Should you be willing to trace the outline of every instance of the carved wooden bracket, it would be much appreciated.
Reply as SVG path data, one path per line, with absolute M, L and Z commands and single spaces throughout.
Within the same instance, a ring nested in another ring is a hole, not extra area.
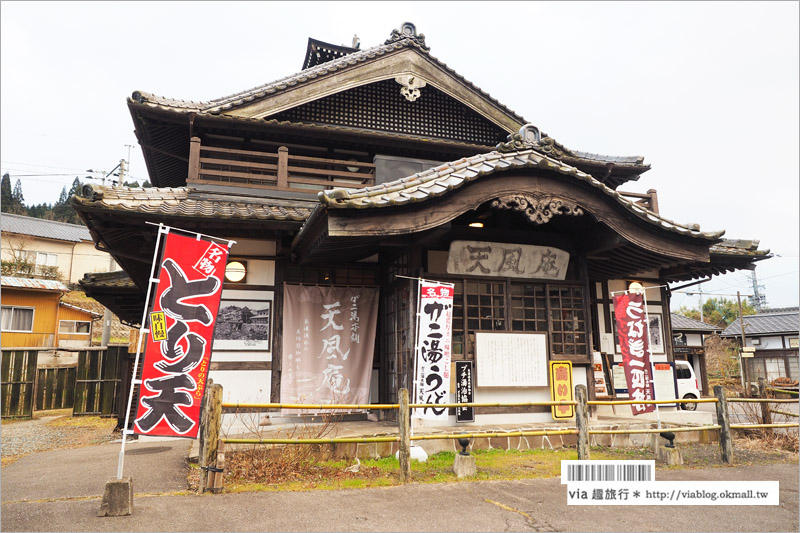
M 421 96 L 420 89 L 428 84 L 425 81 L 414 75 L 405 75 L 396 77 L 395 80 L 402 86 L 400 90 L 401 94 L 408 100 L 413 102 Z
M 554 215 L 564 215 L 581 216 L 585 212 L 576 204 L 560 198 L 551 196 L 538 198 L 530 195 L 518 195 L 514 194 L 500 197 L 492 201 L 491 207 L 506 210 L 512 210 L 522 212 L 529 220 L 535 224 L 544 224 L 549 222 Z

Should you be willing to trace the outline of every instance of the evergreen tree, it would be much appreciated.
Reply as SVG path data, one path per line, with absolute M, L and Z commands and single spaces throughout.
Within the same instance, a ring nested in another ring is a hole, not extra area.
M 2 180 L 0 183 L 0 205 L 3 212 L 8 212 L 12 205 L 12 190 L 10 180 L 10 176 L 7 172 L 2 176 Z
M 83 184 L 77 176 L 73 182 L 71 187 L 69 191 L 69 197 L 74 196 L 72 195 L 80 196 L 83 188 Z
M 27 210 L 24 204 L 24 198 L 20 179 L 17 180 L 11 194 L 11 199 L 8 210 L 4 209 L 4 211 L 14 214 L 23 215 L 27 215 Z

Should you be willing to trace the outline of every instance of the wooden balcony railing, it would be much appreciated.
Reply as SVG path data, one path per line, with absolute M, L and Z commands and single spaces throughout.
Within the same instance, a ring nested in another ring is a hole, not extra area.
M 641 193 L 618 191 L 620 195 L 649 210 L 656 214 L 659 214 L 657 191 L 654 189 L 650 189 L 645 193 Z
M 295 155 L 290 155 L 287 147 L 279 147 L 277 153 L 214 147 L 201 145 L 200 138 L 195 137 L 191 139 L 188 184 L 210 184 L 286 191 L 311 193 L 338 187 L 353 188 L 361 188 L 373 185 L 375 176 L 375 164 L 366 162 Z

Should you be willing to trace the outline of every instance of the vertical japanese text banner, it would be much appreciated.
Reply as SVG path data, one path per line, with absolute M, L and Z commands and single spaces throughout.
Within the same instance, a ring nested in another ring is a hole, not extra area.
M 453 285 L 420 279 L 419 288 L 417 341 L 416 339 L 415 399 L 414 403 L 435 405 L 449 403 L 451 359 L 452 325 L 454 290 Z M 414 409 L 413 417 L 428 419 L 447 419 L 447 408 L 426 407 Z
M 195 438 L 198 432 L 201 403 L 207 379 L 215 323 L 222 291 L 222 281 L 227 261 L 228 247 L 206 239 L 167 233 L 158 278 L 158 282 L 148 319 L 150 326 L 142 369 L 142 380 L 134 425 L 134 434 Z
M 284 288 L 283 345 L 283 364 L 281 390 L 281 402 L 295 404 L 369 404 L 370 383 L 372 372 L 378 308 L 378 290 L 374 288 L 356 287 L 306 286 L 286 284 Z
M 618 336 L 629 397 L 632 400 L 654 400 L 653 385 L 651 371 L 647 324 L 642 293 L 629 292 L 625 294 L 614 296 L 614 305 Z M 634 415 L 647 413 L 655 410 L 655 404 L 632 404 L 631 408 Z

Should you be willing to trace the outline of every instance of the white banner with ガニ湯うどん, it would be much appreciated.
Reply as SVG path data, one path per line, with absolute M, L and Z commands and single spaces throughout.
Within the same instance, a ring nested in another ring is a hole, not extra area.
M 417 338 L 416 345 L 415 398 L 414 403 L 431 405 L 432 407 L 414 408 L 412 416 L 417 418 L 432 419 L 442 419 L 448 417 L 447 408 L 434 406 L 449 403 L 453 304 L 454 288 L 452 284 L 424 280 L 420 280 L 419 285 Z

